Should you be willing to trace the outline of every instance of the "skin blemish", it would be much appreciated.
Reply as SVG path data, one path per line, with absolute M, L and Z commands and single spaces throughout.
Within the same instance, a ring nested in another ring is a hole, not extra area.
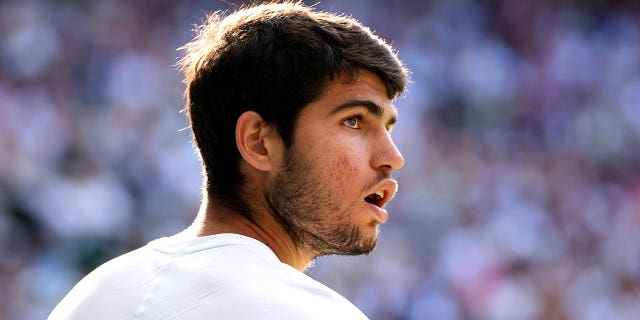
M 331 169 L 331 173 L 332 177 L 339 181 L 348 181 L 357 175 L 358 170 L 356 166 L 351 163 L 351 158 L 347 155 L 342 155 L 337 159 L 336 166 Z

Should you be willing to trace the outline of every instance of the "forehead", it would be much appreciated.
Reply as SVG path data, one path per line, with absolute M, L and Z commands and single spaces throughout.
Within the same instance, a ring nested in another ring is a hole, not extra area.
M 335 113 L 334 108 L 353 102 L 366 102 L 378 106 L 381 114 L 394 116 L 398 113 L 387 94 L 386 87 L 377 75 L 367 71 L 361 71 L 352 76 L 343 74 L 329 81 L 320 96 L 313 102 L 308 105 L 305 109 L 312 109 L 313 113 L 326 114 Z

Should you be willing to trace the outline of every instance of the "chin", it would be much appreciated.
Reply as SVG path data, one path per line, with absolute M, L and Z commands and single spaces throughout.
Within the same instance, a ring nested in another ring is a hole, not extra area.
M 376 246 L 379 232 L 378 223 L 377 221 L 373 221 L 370 225 L 366 227 L 359 230 L 357 240 L 350 248 L 351 253 L 345 253 L 348 255 L 359 255 L 368 254 L 374 250 Z
M 363 255 L 367 255 L 375 249 L 377 242 L 377 227 L 375 233 L 371 235 L 365 235 L 365 232 L 358 232 L 357 238 L 352 238 L 354 241 L 331 246 L 325 249 L 327 250 L 322 250 L 320 255 L 348 255 L 352 256 Z

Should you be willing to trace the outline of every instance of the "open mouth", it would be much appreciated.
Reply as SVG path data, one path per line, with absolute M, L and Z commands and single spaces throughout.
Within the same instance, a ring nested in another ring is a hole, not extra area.
M 375 193 L 373 193 L 365 197 L 364 200 L 368 203 L 375 205 L 379 207 L 382 207 L 382 201 L 384 197 L 384 191 L 379 191 Z

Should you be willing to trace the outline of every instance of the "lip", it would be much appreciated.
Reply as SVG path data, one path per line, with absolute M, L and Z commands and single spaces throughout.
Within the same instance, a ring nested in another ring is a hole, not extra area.
M 396 180 L 390 178 L 386 178 L 369 190 L 366 193 L 363 198 L 370 194 L 382 191 L 384 195 L 382 199 L 375 204 L 373 204 L 363 200 L 370 208 L 374 212 L 374 216 L 379 223 L 385 223 L 388 218 L 388 212 L 384 207 L 395 195 L 398 188 L 398 184 Z
M 378 224 L 382 224 L 385 223 L 388 219 L 388 213 L 386 209 L 379 207 L 376 205 L 369 203 L 365 202 L 371 211 L 373 211 L 373 215 L 375 219 Z

